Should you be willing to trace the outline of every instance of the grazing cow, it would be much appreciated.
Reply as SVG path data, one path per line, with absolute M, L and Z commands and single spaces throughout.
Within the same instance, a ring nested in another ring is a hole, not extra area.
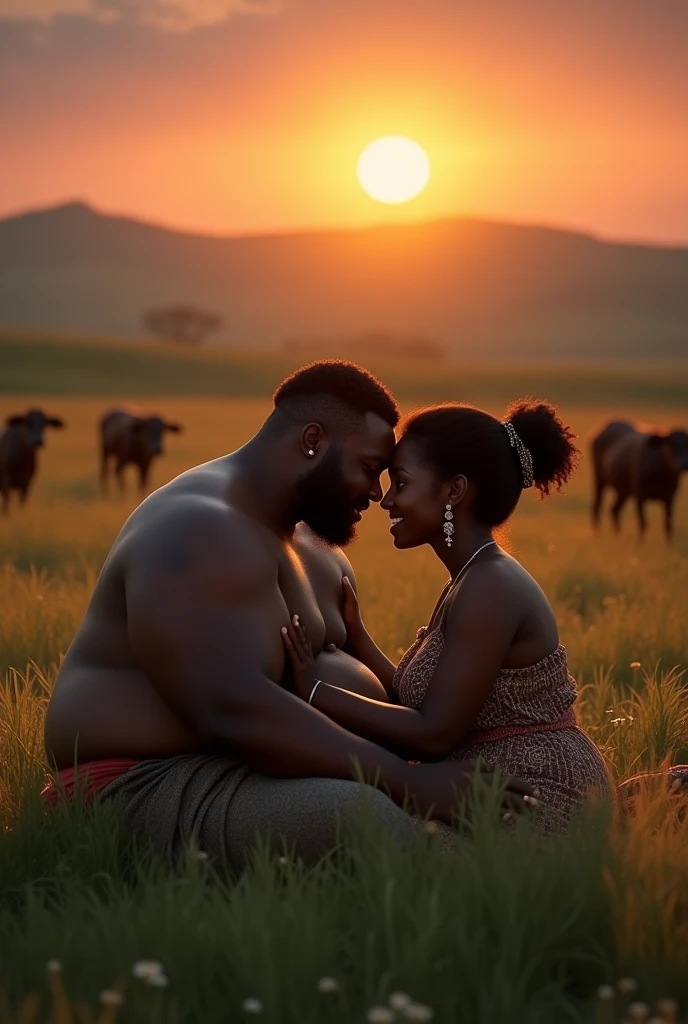
M 688 469 L 688 433 L 682 429 L 675 429 L 667 433 L 641 431 L 627 421 L 611 421 L 593 439 L 591 444 L 594 479 L 594 492 L 592 515 L 594 525 L 598 526 L 604 490 L 609 486 L 616 491 L 616 499 L 610 511 L 615 529 L 619 530 L 621 509 L 629 497 L 635 499 L 641 538 L 647 528 L 644 506 L 646 501 L 661 501 L 665 506 L 665 535 L 670 541 L 673 534 L 673 504 L 682 471 Z
M 8 418 L 4 429 L 0 435 L 0 494 L 2 498 L 2 511 L 4 515 L 8 512 L 10 491 L 18 491 L 20 503 L 25 503 L 37 466 L 37 449 L 43 447 L 44 441 L 43 435 L 46 427 L 62 428 L 66 425 L 61 418 L 48 416 L 40 409 L 32 409 L 24 414 L 13 415 Z
M 121 492 L 125 491 L 123 471 L 126 464 L 134 464 L 138 467 L 141 493 L 145 493 L 147 489 L 150 465 L 154 457 L 163 453 L 163 435 L 165 431 L 179 433 L 183 429 L 179 424 L 165 421 L 158 416 L 142 416 L 120 409 L 111 409 L 100 420 L 101 456 L 100 479 L 103 493 L 107 493 L 108 468 L 110 459 L 115 459 L 115 472 Z

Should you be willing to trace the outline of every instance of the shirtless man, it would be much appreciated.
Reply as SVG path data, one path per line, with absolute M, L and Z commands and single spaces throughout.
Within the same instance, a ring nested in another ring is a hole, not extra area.
M 332 545 L 348 543 L 368 503 L 381 500 L 380 475 L 392 455 L 398 411 L 392 396 L 374 377 L 352 364 L 322 361 L 296 372 L 276 390 L 274 411 L 254 438 L 236 452 L 185 472 L 147 498 L 126 521 L 101 572 L 83 622 L 63 662 L 48 709 L 44 738 L 49 758 L 67 782 L 76 764 L 94 790 L 106 778 L 100 797 L 120 797 L 126 822 L 163 848 L 178 850 L 192 837 L 210 854 L 240 868 L 258 832 L 285 843 L 307 861 L 315 860 L 334 845 L 337 821 L 360 802 L 362 789 L 355 779 L 357 771 L 377 787 L 368 793 L 377 815 L 401 836 L 413 830 L 412 818 L 399 808 L 408 798 L 419 812 L 450 822 L 457 792 L 469 784 L 474 767 L 454 763 L 415 765 L 341 728 L 291 692 L 280 629 L 298 609 L 316 653 L 318 669 L 329 682 L 371 696 L 382 695 L 381 683 L 346 651 L 346 631 L 342 614 L 342 576 L 354 577 L 346 557 Z M 507 799 L 518 807 L 531 792 L 525 784 L 510 781 Z

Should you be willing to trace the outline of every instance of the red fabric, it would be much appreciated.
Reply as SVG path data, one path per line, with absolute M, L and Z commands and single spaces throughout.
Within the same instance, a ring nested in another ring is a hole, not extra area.
M 492 742 L 516 736 L 532 733 L 556 731 L 577 727 L 577 722 L 574 710 L 570 708 L 561 718 L 550 723 L 539 723 L 531 725 L 519 725 L 500 727 L 491 730 L 475 731 L 468 734 L 464 743 L 468 745 L 479 743 Z M 409 765 L 419 765 L 423 762 L 418 760 L 408 760 Z
M 87 797 L 91 797 L 102 789 L 109 783 L 140 762 L 130 759 L 104 759 L 84 763 L 71 768 L 63 769 L 58 772 L 56 780 L 46 785 L 41 793 L 42 798 L 53 805 L 57 803 L 59 797 L 62 793 L 68 800 L 72 799 L 78 781 L 80 791 L 84 792 Z
M 561 718 L 550 723 L 541 723 L 530 725 L 519 725 L 499 727 L 489 730 L 470 732 L 464 742 L 471 744 L 491 742 L 532 733 L 557 731 L 577 727 L 577 722 L 574 710 L 570 708 Z

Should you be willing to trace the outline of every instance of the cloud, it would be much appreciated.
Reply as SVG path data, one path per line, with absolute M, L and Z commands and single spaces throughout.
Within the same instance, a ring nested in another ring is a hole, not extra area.
M 165 31 L 188 31 L 198 27 L 220 23 L 235 15 L 265 15 L 275 13 L 281 9 L 281 0 L 0 0 L 0 19 L 5 20 L 40 23 L 48 25 L 56 19 L 66 16 L 79 16 L 105 23 L 126 21 L 149 26 Z

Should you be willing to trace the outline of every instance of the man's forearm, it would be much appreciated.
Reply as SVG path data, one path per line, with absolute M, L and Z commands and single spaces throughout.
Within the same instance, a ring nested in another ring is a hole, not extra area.
M 403 805 L 412 778 L 411 769 L 406 761 L 387 750 L 346 730 L 291 694 L 280 691 L 282 707 L 268 710 L 264 708 L 248 713 L 215 719 L 212 739 L 233 755 L 238 756 L 252 769 L 273 777 L 324 777 L 355 780 L 361 772 L 366 781 L 386 791 L 396 803 Z

